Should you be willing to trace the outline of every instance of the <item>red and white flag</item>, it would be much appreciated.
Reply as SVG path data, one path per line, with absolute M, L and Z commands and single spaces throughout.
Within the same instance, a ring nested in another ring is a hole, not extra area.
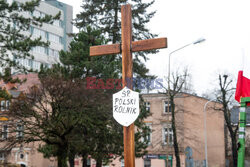
M 235 98 L 238 102 L 240 102 L 240 98 L 245 97 L 250 97 L 250 56 L 244 56 L 244 52 L 243 54 L 243 62 L 242 67 L 243 69 L 238 72 L 238 77 L 236 89 Z

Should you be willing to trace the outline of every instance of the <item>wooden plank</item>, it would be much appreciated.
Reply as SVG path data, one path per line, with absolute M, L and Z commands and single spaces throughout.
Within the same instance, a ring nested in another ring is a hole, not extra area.
M 94 46 L 90 47 L 90 56 L 99 56 L 103 55 L 118 54 L 122 51 L 121 50 L 120 44 L 112 44 L 110 45 L 106 45 Z
M 122 73 L 123 83 L 123 87 L 126 86 L 131 89 L 132 89 L 132 85 L 127 85 L 126 81 L 132 79 L 133 75 L 133 64 L 131 48 L 132 40 L 132 28 L 131 9 L 131 5 L 124 5 L 122 8 L 122 18 L 121 22 L 122 30 L 122 52 Z
M 123 137 L 124 143 L 124 157 L 125 167 L 135 167 L 135 153 L 134 132 L 135 126 L 134 128 L 134 123 L 131 124 L 131 125 L 127 127 L 123 127 L 123 131 L 124 135 Z
M 150 39 L 137 41 L 133 41 L 132 44 L 132 52 L 145 51 L 150 50 L 163 48 L 167 48 L 167 38 L 157 38 L 155 39 Z
M 121 16 L 122 18 L 121 22 L 122 32 L 122 72 L 123 88 L 125 85 L 129 88 L 132 89 L 132 84 L 133 70 L 133 64 L 131 48 L 132 40 L 132 20 L 131 5 L 123 5 L 121 9 Z M 134 124 L 131 124 L 131 125 L 127 127 L 123 127 L 124 136 L 123 141 L 124 139 L 124 157 L 125 167 L 135 167 L 135 154 L 134 133 Z M 126 83 L 126 81 L 130 81 L 130 83 Z

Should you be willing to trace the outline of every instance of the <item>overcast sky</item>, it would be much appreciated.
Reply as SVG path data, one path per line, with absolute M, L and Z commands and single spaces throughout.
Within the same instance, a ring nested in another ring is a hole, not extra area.
M 205 92 L 208 88 L 211 89 L 215 84 L 218 72 L 228 72 L 233 74 L 236 79 L 237 77 L 237 73 L 241 67 L 242 61 L 242 50 L 244 50 L 246 56 L 250 56 L 250 20 L 250 12 L 249 8 L 250 4 L 249 0 L 174 0 L 157 0 L 151 9 L 152 10 L 157 10 L 157 13 L 148 26 L 153 33 L 159 34 L 159 37 L 168 37 L 168 48 L 160 50 L 159 54 L 153 55 L 149 55 L 150 60 L 146 64 L 150 71 L 150 73 L 161 77 L 167 76 L 168 68 L 168 56 L 170 52 L 196 40 L 201 37 L 207 38 L 205 42 L 200 44 L 190 46 L 173 54 L 171 58 L 171 71 L 181 66 L 188 66 L 192 75 L 192 77 L 194 88 L 198 94 Z M 81 8 L 82 0 L 73 0 L 69 2 L 73 7 L 74 15 L 80 12 Z M 58 0 L 67 4 L 69 0 Z

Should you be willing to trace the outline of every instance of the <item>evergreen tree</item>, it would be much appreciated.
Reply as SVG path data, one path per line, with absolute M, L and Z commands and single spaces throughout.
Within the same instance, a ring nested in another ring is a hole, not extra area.
M 86 30 L 81 31 L 78 33 L 73 35 L 73 39 L 69 46 L 69 51 L 61 51 L 60 54 L 60 61 L 61 61 L 63 65 L 71 69 L 70 73 L 72 78 L 87 77 L 91 77 L 108 78 L 106 77 L 118 78 L 118 74 L 117 69 L 121 68 L 120 63 L 116 60 L 111 61 L 111 56 L 106 56 L 90 57 L 89 54 L 89 49 L 91 46 L 98 45 L 106 44 L 107 42 L 104 37 L 105 36 L 102 36 L 100 31 L 92 28 L 88 26 L 84 29 Z
M 150 32 L 146 25 L 155 14 L 154 12 L 147 13 L 147 9 L 154 3 L 154 0 L 148 3 L 143 3 L 142 0 L 103 0 L 105 1 L 97 0 L 84 0 L 82 7 L 82 13 L 78 14 L 75 20 L 75 24 L 79 29 L 83 29 L 87 26 L 90 26 L 99 29 L 109 42 L 116 43 L 121 42 L 121 20 L 120 16 L 121 6 L 129 2 L 132 4 L 132 10 L 133 36 L 133 40 L 139 40 L 152 38 L 157 35 L 150 33 Z M 141 57 L 145 60 L 147 60 L 146 53 L 156 53 L 156 51 L 148 51 L 146 52 L 140 52 L 134 53 L 135 57 L 133 61 L 134 73 L 141 77 L 148 77 L 148 70 L 142 62 L 139 57 Z M 115 56 L 111 56 L 111 61 L 118 59 L 121 60 L 121 56 Z M 121 63 L 121 61 L 118 62 Z
M 25 68 L 19 64 L 16 63 L 14 59 L 32 59 L 32 55 L 30 53 L 31 47 L 40 46 L 47 46 L 48 44 L 47 42 L 43 42 L 40 38 L 31 38 L 30 30 L 31 26 L 42 26 L 43 23 L 52 23 L 54 19 L 59 19 L 60 14 L 59 12 L 56 16 L 46 15 L 42 17 L 37 17 L 32 15 L 35 9 L 39 4 L 41 0 L 33 0 L 22 3 L 20 2 L 14 1 L 11 3 L 5 0 L 0 0 L 0 44 L 1 42 L 0 51 L 0 67 L 5 68 L 10 67 L 14 67 L 20 70 L 25 70 Z

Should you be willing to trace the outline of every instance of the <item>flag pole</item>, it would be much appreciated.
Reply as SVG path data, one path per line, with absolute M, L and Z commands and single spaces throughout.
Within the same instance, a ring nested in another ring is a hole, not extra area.
M 245 158 L 245 135 L 246 119 L 246 111 L 247 103 L 249 103 L 250 101 L 250 97 L 243 97 L 245 98 L 241 98 L 240 102 L 241 108 L 240 106 L 239 123 L 239 132 L 238 153 L 237 167 L 243 167 L 245 166 L 244 162 Z

